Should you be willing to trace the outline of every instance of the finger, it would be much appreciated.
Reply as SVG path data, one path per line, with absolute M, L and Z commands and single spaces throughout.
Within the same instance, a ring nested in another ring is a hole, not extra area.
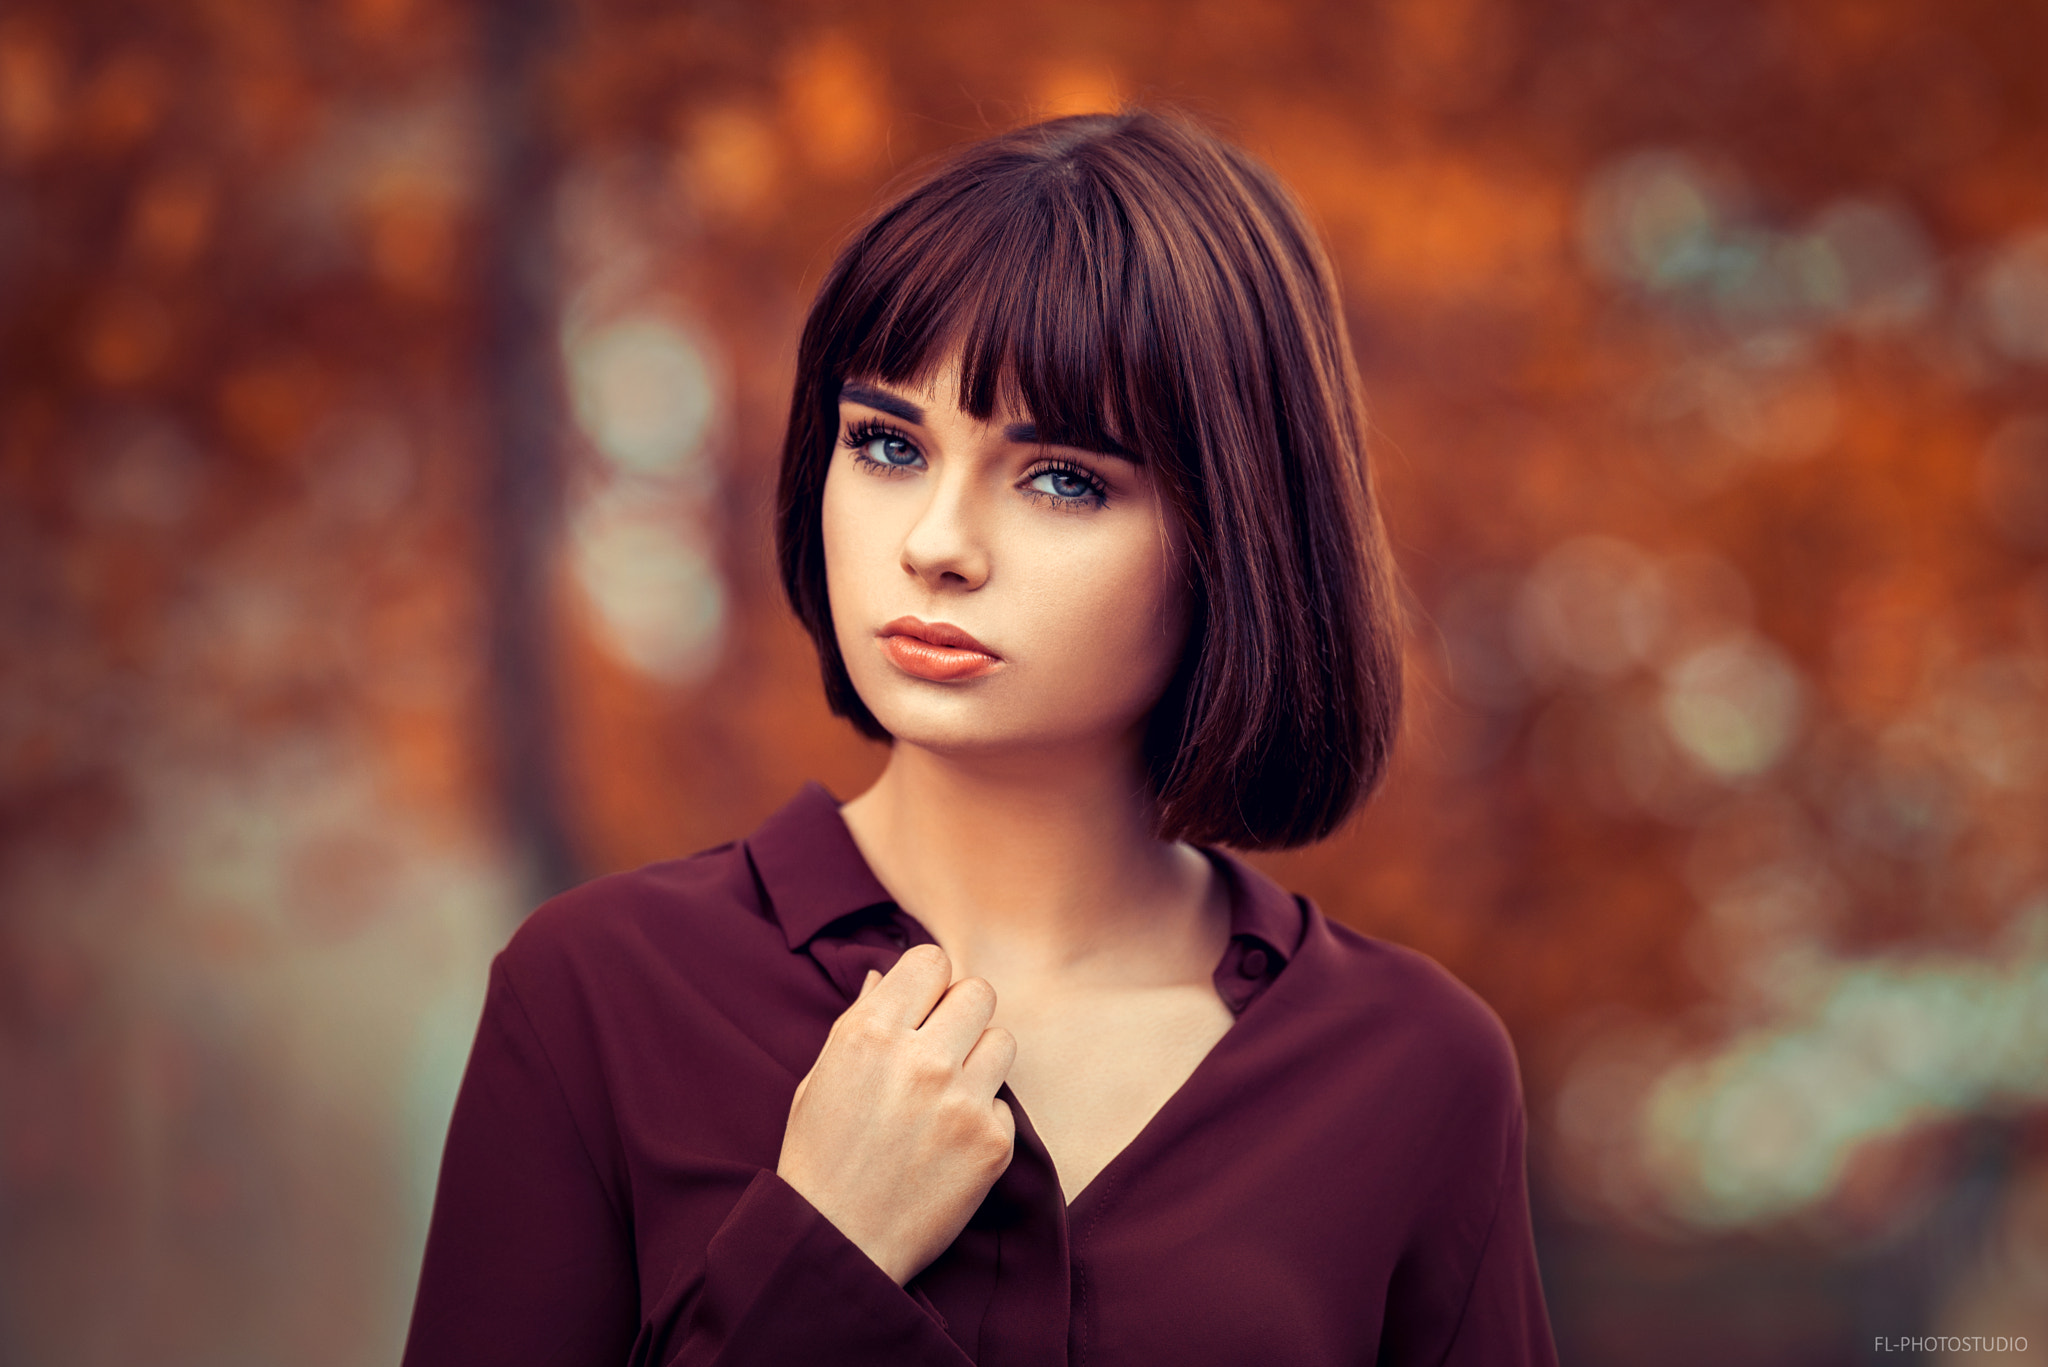
M 891 1024 L 914 1030 L 920 1026 L 944 994 L 951 977 L 950 959 L 936 943 L 910 947 L 883 977 L 872 995 L 872 1008 Z
M 878 984 L 883 980 L 883 976 L 878 970 L 868 969 L 853 1002 L 848 1004 L 833 1024 L 831 1032 L 835 1035 L 841 1031 L 842 1023 L 849 1020 Z
M 1015 1059 L 1017 1047 L 1014 1035 L 1004 1027 L 994 1026 L 985 1030 L 968 1054 L 963 1064 L 962 1081 L 977 1096 L 993 1096 L 1006 1080 Z
M 951 1061 L 963 1061 L 988 1026 L 996 1008 L 996 995 L 992 986 L 980 977 L 970 977 L 953 984 L 917 1032 L 940 1046 Z

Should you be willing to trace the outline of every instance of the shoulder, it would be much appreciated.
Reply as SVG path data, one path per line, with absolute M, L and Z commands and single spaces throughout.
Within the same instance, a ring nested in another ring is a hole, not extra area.
M 1410 1077 L 1418 1091 L 1453 1105 L 1480 1107 L 1502 1118 L 1520 1113 L 1523 1101 L 1519 1063 L 1511 1036 L 1499 1016 L 1486 1001 L 1433 958 L 1413 948 L 1373 937 L 1331 920 L 1306 900 L 1307 927 L 1298 961 L 1330 1028 L 1358 1046 L 1357 1051 Z
M 1527 1133 L 1520 1067 L 1510 1035 L 1493 1008 L 1443 966 L 1422 952 L 1330 922 L 1305 898 L 1306 926 L 1301 948 L 1259 1005 L 1279 1046 L 1272 1057 L 1332 1139 L 1334 1158 L 1369 1172 L 1399 1175 L 1394 1192 L 1372 1177 L 1351 1189 L 1359 1198 L 1381 1203 L 1379 1217 L 1409 1221 L 1418 1229 L 1455 1218 L 1482 1225 Z
M 745 849 L 737 840 L 688 856 L 596 878 L 551 898 L 531 913 L 512 935 L 495 966 L 529 1008 L 565 997 L 619 991 L 637 979 L 719 962 L 779 933 L 765 911 Z

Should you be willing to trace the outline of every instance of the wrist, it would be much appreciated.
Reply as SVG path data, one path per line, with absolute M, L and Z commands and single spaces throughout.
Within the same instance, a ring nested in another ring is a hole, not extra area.
M 905 1286 L 918 1269 L 907 1267 L 907 1260 L 881 1236 L 861 1229 L 831 1202 L 812 1190 L 800 1176 L 779 1163 L 775 1173 L 782 1180 L 899 1286 Z

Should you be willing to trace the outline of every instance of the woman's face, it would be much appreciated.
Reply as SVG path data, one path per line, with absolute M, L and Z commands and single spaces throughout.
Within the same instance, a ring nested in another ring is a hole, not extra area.
M 823 492 L 822 533 L 835 634 L 853 685 L 879 722 L 900 740 L 938 751 L 1024 750 L 1131 741 L 1171 676 L 1186 638 L 1189 607 L 1169 518 L 1148 469 L 1119 457 L 1038 444 L 1027 415 L 1000 407 L 985 424 L 959 408 L 957 355 L 920 388 L 851 381 L 841 391 L 839 437 Z

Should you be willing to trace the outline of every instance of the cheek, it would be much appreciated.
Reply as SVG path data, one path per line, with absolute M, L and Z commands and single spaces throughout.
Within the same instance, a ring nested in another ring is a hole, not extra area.
M 858 488 L 849 488 L 840 464 L 836 460 L 827 477 L 820 508 L 820 526 L 828 591 L 836 603 L 844 593 L 856 593 L 864 580 L 863 568 L 873 556 L 877 525 L 872 509 L 861 509 Z
M 862 591 L 874 578 L 865 570 L 871 537 L 861 534 L 872 525 L 861 517 L 835 466 L 827 479 L 820 510 L 820 530 L 828 601 L 842 656 L 848 655 L 851 645 L 846 635 L 850 626 L 866 616 Z M 857 667 L 857 661 L 848 659 L 848 668 Z
M 1093 666 L 1088 672 L 1099 675 L 1098 687 L 1130 704 L 1149 706 L 1170 677 L 1184 645 L 1189 619 L 1189 600 L 1175 556 L 1151 534 L 1134 540 L 1099 561 L 1084 602 L 1067 601 L 1067 620 L 1085 624 L 1074 639 Z
M 844 533 L 850 522 L 846 505 L 846 492 L 837 459 L 828 470 L 821 496 L 820 515 L 821 535 L 826 555 L 828 569 L 844 551 Z

